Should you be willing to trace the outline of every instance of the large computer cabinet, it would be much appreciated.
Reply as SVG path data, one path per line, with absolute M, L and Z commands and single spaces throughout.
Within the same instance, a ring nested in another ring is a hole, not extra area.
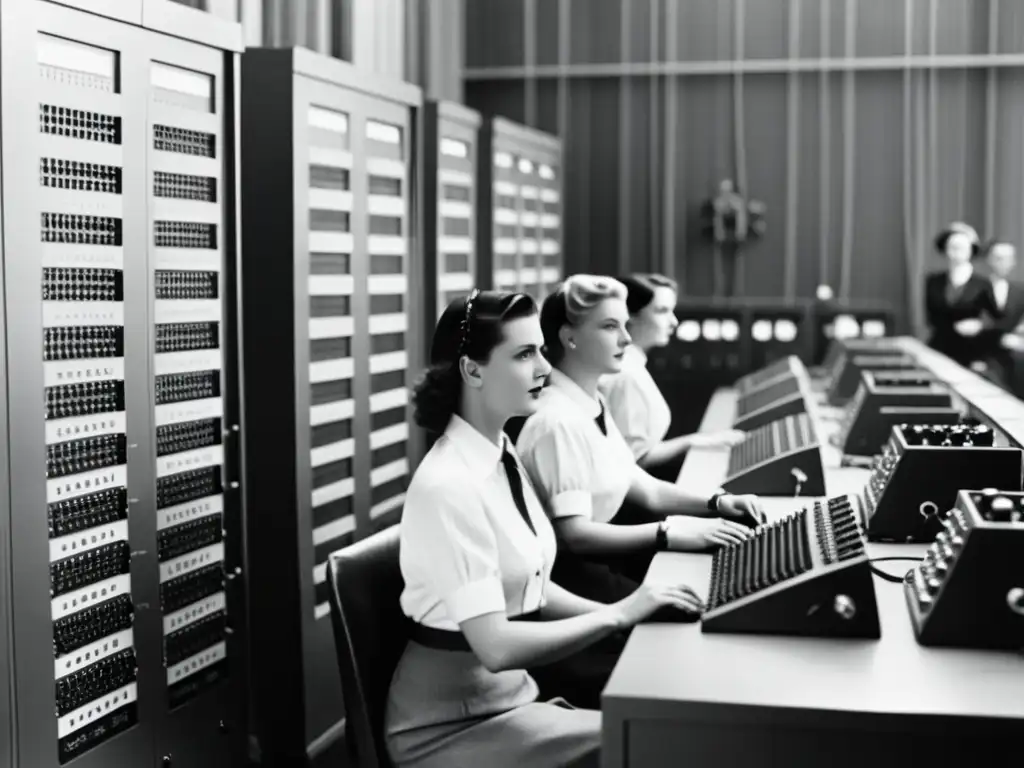
M 432 331 L 438 318 L 450 301 L 466 295 L 477 285 L 477 191 L 479 130 L 481 121 L 479 114 L 461 105 L 450 102 L 429 101 L 424 104 L 422 115 L 423 178 L 422 183 L 423 256 L 425 331 L 425 343 L 429 346 Z
M 10 525 L 8 464 L 9 456 L 7 441 L 7 408 L 0 408 L 0 575 L 0 675 L 0 692 L 10 692 L 12 688 L 13 645 L 11 635 L 10 611 L 12 596 L 10 580 Z M 14 741 L 12 727 L 12 696 L 8 693 L 0 697 L 0 768 L 12 768 L 14 757 Z M 6 387 L 7 379 L 6 360 L 0 354 L 0 402 L 6 402 Z M 3 219 L 2 194 L 0 196 L 0 261 L 4 256 L 2 223 Z M 6 347 L 6 321 L 0 312 L 0 343 Z M 3 275 L 0 269 L 0 296 L 3 291 Z M 0 156 L 0 179 L 3 173 L 2 160 Z M 0 115 L 3 108 L 2 98 L 0 98 Z
M 243 56 L 243 146 L 247 147 L 242 172 L 245 266 L 244 285 L 246 408 L 251 424 L 247 445 L 254 666 L 263 672 L 252 682 L 260 753 L 292 766 L 320 754 L 340 736 L 343 711 L 324 570 L 329 553 L 399 519 L 406 486 L 418 452 L 408 420 L 408 385 L 422 363 L 420 266 L 415 249 L 415 120 L 422 93 L 406 83 L 379 80 L 343 62 L 299 49 L 249 49 Z
M 6 438 L 11 485 L 1 504 L 5 567 L 0 597 L 11 631 L 0 638 L 0 650 L 14 653 L 10 669 L 14 730 L 0 747 L 21 768 L 144 766 L 225 766 L 243 752 L 245 633 L 241 537 L 242 501 L 236 305 L 236 79 L 241 27 L 164 0 L 56 3 L 22 0 L 0 4 L 2 124 L 3 299 L 6 328 Z
M 563 277 L 562 230 L 562 144 L 558 137 L 497 117 L 485 121 L 480 135 L 478 200 L 479 204 L 478 248 L 479 280 L 481 286 L 502 290 L 526 292 L 540 300 L 555 289 Z

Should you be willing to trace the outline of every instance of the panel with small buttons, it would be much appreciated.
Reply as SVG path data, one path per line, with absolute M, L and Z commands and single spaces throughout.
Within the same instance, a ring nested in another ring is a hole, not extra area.
M 223 396 L 224 352 L 223 222 L 217 191 L 222 183 L 219 138 L 210 118 L 215 105 L 213 76 L 153 61 L 150 73 L 150 98 L 153 163 L 151 178 L 154 351 L 156 423 L 157 537 L 168 705 L 177 708 L 225 674 L 227 617 L 224 514 L 225 413 Z
M 988 488 L 981 490 L 959 490 L 954 507 L 941 517 L 941 529 L 926 551 L 922 561 L 908 572 L 903 584 L 910 617 L 918 640 L 922 645 L 937 646 L 1019 650 L 1024 644 L 1024 582 L 1019 565 L 1024 557 L 1024 493 Z
M 137 722 L 136 660 L 129 532 L 128 459 L 126 404 L 123 173 L 123 103 L 118 88 L 118 58 L 111 52 L 48 35 L 39 35 L 37 50 L 39 129 L 38 145 L 43 343 L 45 466 L 53 658 L 59 759 L 64 762 L 85 753 Z M 87 90 L 105 96 L 95 111 L 76 107 Z
M 880 541 L 921 542 L 931 541 L 941 529 L 942 515 L 954 504 L 958 490 L 964 486 L 996 487 L 1021 490 L 1022 449 L 997 444 L 995 432 L 987 425 L 964 424 L 897 424 L 881 453 L 873 458 L 870 476 L 861 495 L 862 507 L 869 538 Z
M 0 536 L 0 688 L 9 694 L 0 714 L 0 766 L 101 768 L 169 764 L 214 768 L 242 751 L 241 666 L 232 633 L 243 636 L 241 518 L 237 278 L 238 131 L 236 89 L 242 38 L 239 24 L 160 0 L 132 0 L 92 3 L 0 2 L 0 166 L 0 299 L 3 303 L 0 431 L 4 436 Z
M 490 242 L 480 244 L 491 260 L 490 269 L 494 289 L 526 292 L 539 301 L 556 289 L 563 278 L 561 172 L 561 141 L 555 137 L 501 118 L 490 120 L 482 134 L 480 163 L 488 166 L 490 189 L 480 189 L 480 199 L 488 203 L 480 208 L 492 218 L 484 232 L 490 234 Z

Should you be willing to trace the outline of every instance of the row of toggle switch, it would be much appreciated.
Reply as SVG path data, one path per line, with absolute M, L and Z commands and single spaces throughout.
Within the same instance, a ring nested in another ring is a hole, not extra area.
M 156 326 L 156 353 L 165 353 L 219 348 L 219 324 L 214 322 L 203 323 L 163 324 Z
M 213 134 L 183 128 L 161 125 L 154 125 L 154 149 L 195 156 L 210 157 L 215 157 L 215 138 Z
M 44 301 L 103 301 L 110 302 L 123 300 L 122 271 L 113 269 L 43 268 L 42 297 Z
M 77 191 L 121 194 L 122 174 L 120 167 L 96 163 L 50 158 L 40 158 L 40 183 L 44 187 Z
M 121 595 L 56 620 L 53 625 L 53 647 L 55 656 L 61 656 L 72 652 L 84 646 L 131 627 L 134 615 L 134 608 L 129 595 Z
M 156 298 L 160 300 L 187 300 L 216 299 L 218 294 L 217 272 L 171 271 L 156 271 Z
M 59 538 L 92 528 L 125 519 L 127 515 L 127 494 L 125 488 L 116 488 L 55 502 L 48 505 L 48 526 L 50 539 Z
M 46 388 L 46 420 L 61 419 L 124 411 L 125 406 L 124 397 L 124 382 L 119 380 L 110 380 L 50 387 Z
M 198 421 L 171 424 L 158 427 L 157 432 L 157 456 L 163 456 L 193 450 L 221 443 L 221 419 L 207 419 Z
M 54 105 L 42 104 L 40 108 L 40 133 L 112 144 L 121 144 L 121 117 L 101 113 Z
M 218 371 L 201 371 L 192 373 L 174 374 L 169 374 L 161 376 L 156 379 L 156 401 L 158 405 L 217 397 L 220 393 L 220 377 Z
M 827 504 L 817 501 L 814 508 L 815 521 L 815 531 L 821 555 L 825 564 L 840 562 L 862 555 L 865 551 L 863 535 L 853 505 L 851 497 L 845 495 L 828 499 Z
M 901 425 L 902 432 L 908 445 L 917 446 L 927 446 L 964 447 L 975 446 L 990 447 L 994 445 L 994 433 L 991 427 L 984 425 L 969 425 L 965 424 L 945 425 L 915 425 Z
M 130 551 L 126 541 L 117 541 L 56 561 L 50 565 L 51 589 L 51 597 L 55 597 L 128 572 L 130 560 Z
M 126 440 L 123 434 L 98 436 L 48 445 L 46 470 L 48 478 L 64 477 L 126 463 Z
M 123 326 L 67 326 L 44 328 L 44 361 L 54 361 L 118 357 L 123 357 Z
M 122 221 L 118 218 L 106 216 L 96 216 L 81 214 L 42 212 L 41 217 L 41 240 L 46 243 L 83 244 L 109 246 L 120 246 L 122 241 Z
M 158 197 L 208 202 L 216 202 L 216 179 L 211 177 L 156 171 L 154 175 L 154 195 Z
M 942 520 L 943 528 L 928 548 L 921 563 L 911 570 L 908 576 L 908 581 L 912 587 L 919 607 L 922 612 L 927 612 L 932 605 L 939 590 L 954 561 L 964 544 L 964 536 L 968 527 L 967 517 L 962 510 L 955 508 Z
M 222 491 L 220 471 L 219 465 L 201 469 L 188 471 L 159 478 L 157 484 L 157 508 L 162 509 L 217 494 Z
M 156 247 L 178 248 L 217 249 L 216 225 L 208 223 L 187 221 L 156 221 L 154 225 L 155 233 L 155 243 Z

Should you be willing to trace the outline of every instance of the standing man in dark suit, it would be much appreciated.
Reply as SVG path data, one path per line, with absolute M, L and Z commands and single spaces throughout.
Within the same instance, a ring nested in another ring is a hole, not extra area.
M 1012 391 L 1015 352 L 1024 351 L 1024 338 L 1014 332 L 1024 320 L 1024 285 L 1010 278 L 1016 265 L 1016 248 L 1012 243 L 997 241 L 990 245 L 986 259 L 990 272 L 988 289 L 984 296 L 983 330 L 977 335 L 975 359 L 984 366 L 983 370 L 986 376 L 1001 386 Z

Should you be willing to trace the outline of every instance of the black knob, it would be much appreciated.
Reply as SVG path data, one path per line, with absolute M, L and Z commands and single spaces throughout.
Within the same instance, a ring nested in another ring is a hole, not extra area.
M 994 446 L 994 433 L 991 427 L 984 425 L 973 427 L 972 434 L 972 440 L 975 445 L 984 446 Z
M 984 513 L 985 519 L 997 522 L 1012 522 L 1016 510 L 1016 506 L 1013 500 L 1005 496 L 998 496 L 990 500 L 987 510 Z

